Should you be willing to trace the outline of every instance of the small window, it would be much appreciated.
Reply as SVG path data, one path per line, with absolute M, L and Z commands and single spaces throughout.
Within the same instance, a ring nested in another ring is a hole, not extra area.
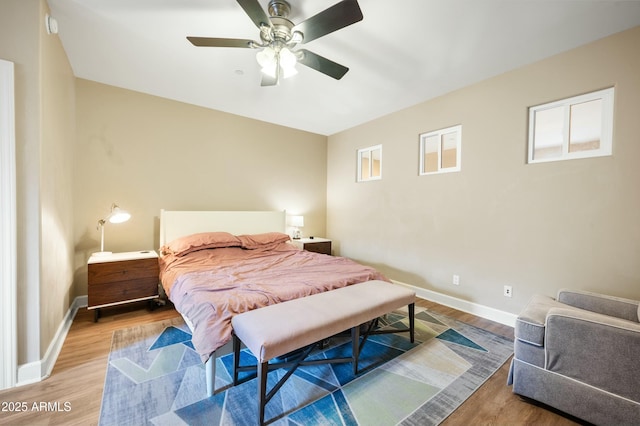
M 382 145 L 378 145 L 371 147 L 365 148 L 358 150 L 357 163 L 357 181 L 360 182 L 364 181 L 377 180 L 381 179 L 382 159 Z
M 421 134 L 420 137 L 420 167 L 419 174 L 424 175 L 437 173 L 461 171 L 461 131 L 462 125 L 456 126 Z
M 533 163 L 612 155 L 612 147 L 614 88 L 599 91 L 554 102 L 529 108 L 529 139 L 528 162 Z

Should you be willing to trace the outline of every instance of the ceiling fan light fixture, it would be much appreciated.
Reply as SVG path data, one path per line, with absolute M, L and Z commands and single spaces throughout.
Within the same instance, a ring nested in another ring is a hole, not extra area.
M 276 53 L 274 49 L 268 46 L 256 53 L 256 59 L 258 63 L 262 68 L 266 68 L 275 67 L 277 62 Z
M 295 67 L 287 68 L 281 67 L 282 72 L 282 76 L 283 78 L 287 78 L 295 75 L 299 72 L 297 70 Z
M 272 47 L 268 46 L 256 53 L 256 59 L 258 63 L 261 67 L 261 72 L 275 79 L 277 75 L 278 60 L 277 53 Z
M 279 63 L 282 70 L 282 74 L 283 78 L 287 78 L 297 74 L 298 72 L 296 68 L 297 58 L 295 54 L 288 48 L 285 47 L 280 50 L 279 55 Z
M 296 54 L 286 47 L 282 47 L 278 51 L 270 46 L 267 46 L 256 54 L 256 59 L 261 67 L 261 72 L 275 79 L 280 71 L 281 77 L 286 78 L 293 76 L 298 72 L 296 68 L 297 60 Z
M 273 66 L 266 66 L 261 68 L 261 72 L 266 75 L 271 76 L 269 77 L 276 78 L 277 76 L 277 68 L 276 64 L 271 65 Z
M 279 54 L 280 58 L 280 65 L 285 69 L 290 69 L 295 68 L 297 61 L 296 55 L 288 48 L 285 47 L 280 50 Z

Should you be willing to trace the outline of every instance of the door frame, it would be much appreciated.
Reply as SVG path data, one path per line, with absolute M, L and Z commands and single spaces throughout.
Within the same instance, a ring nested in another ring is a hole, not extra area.
M 2 349 L 0 353 L 0 389 L 14 387 L 17 379 L 17 247 L 16 198 L 16 164 L 15 123 L 14 66 L 12 62 L 0 59 L 0 320 L 0 340 L 2 344 Z

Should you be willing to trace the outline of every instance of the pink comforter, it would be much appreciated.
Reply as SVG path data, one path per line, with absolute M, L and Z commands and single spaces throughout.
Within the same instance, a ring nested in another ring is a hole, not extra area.
M 212 249 L 197 251 L 182 257 L 167 255 L 160 259 L 160 276 L 163 287 L 178 311 L 192 321 L 193 331 L 192 343 L 204 362 L 214 351 L 231 339 L 231 319 L 234 315 L 250 310 L 281 302 L 370 280 L 378 279 L 388 281 L 382 274 L 370 267 L 364 266 L 346 258 L 330 256 L 301 250 L 287 243 L 283 243 L 270 250 L 246 250 L 238 247 Z

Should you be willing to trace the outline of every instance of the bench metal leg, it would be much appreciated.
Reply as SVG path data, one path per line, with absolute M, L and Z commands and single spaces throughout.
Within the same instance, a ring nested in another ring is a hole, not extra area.
M 216 373 L 215 375 L 216 366 L 215 368 L 216 360 L 216 353 L 214 352 L 205 363 L 206 386 L 207 390 L 207 397 L 213 396 L 215 392 L 215 379 Z
M 415 303 L 412 303 L 408 305 L 409 318 L 410 330 L 410 342 L 414 344 L 415 338 Z
M 386 334 L 404 332 L 409 332 L 411 344 L 415 342 L 415 303 L 408 304 L 409 325 L 409 329 L 395 330 L 397 329 L 387 330 L 373 330 L 378 324 L 378 318 L 371 322 L 368 329 L 363 336 L 362 342 L 360 342 L 361 335 L 360 332 L 360 326 L 353 327 L 351 330 L 352 344 L 352 352 L 353 374 L 358 375 L 358 362 L 360 353 L 369 336 L 379 334 Z
M 265 412 L 265 406 L 267 402 L 266 394 L 267 382 L 267 374 L 269 369 L 268 362 L 262 362 L 264 363 L 259 363 L 257 367 L 258 383 L 259 409 L 259 424 L 264 426 Z
M 234 367 L 240 371 L 245 371 L 252 368 L 257 371 L 259 420 L 260 425 L 265 424 L 265 419 L 266 405 L 296 370 L 301 365 L 310 365 L 325 364 L 331 362 L 349 362 L 352 358 L 345 358 L 325 360 L 314 360 L 305 362 L 305 360 L 317 345 L 317 342 L 306 347 L 303 352 L 295 361 L 273 364 L 269 364 L 268 361 L 260 363 L 253 367 L 240 366 Z M 267 392 L 267 377 L 269 370 L 279 369 L 277 368 L 289 368 L 285 375 Z
M 238 377 L 240 362 L 240 357 L 241 341 L 234 333 L 233 338 L 233 384 L 234 386 L 238 384 Z
M 352 346 L 352 358 L 353 374 L 357 376 L 358 368 L 358 361 L 360 350 L 360 326 L 356 326 L 351 328 Z

